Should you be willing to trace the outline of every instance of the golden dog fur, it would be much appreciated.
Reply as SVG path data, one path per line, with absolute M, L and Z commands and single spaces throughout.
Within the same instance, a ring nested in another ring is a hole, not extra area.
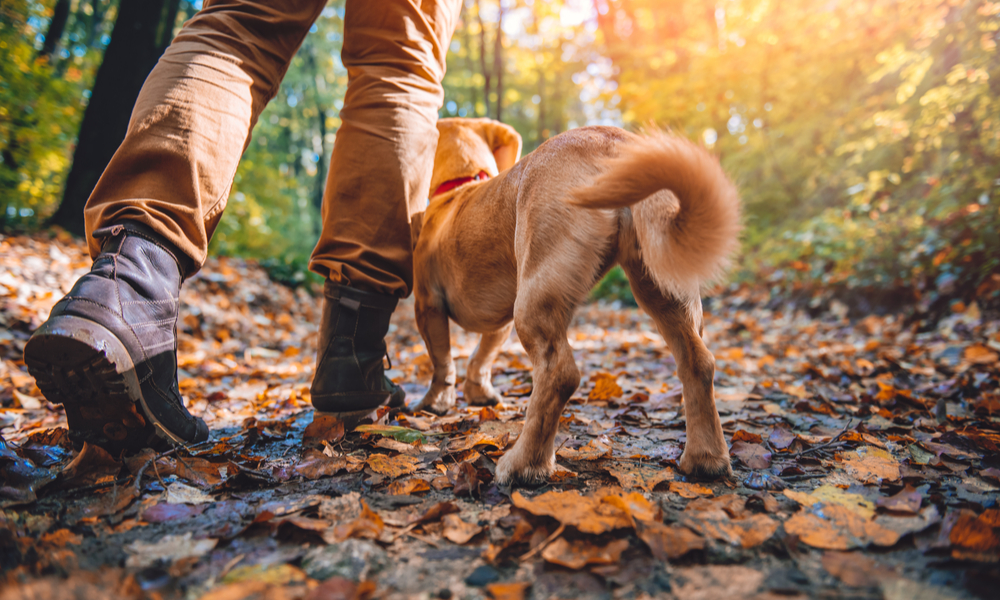
M 422 218 L 416 216 L 417 239 L 414 257 L 416 318 L 434 367 L 432 386 L 416 408 L 444 415 L 455 404 L 457 377 L 450 350 L 449 319 L 483 336 L 468 365 L 463 392 L 469 404 L 488 405 L 501 400 L 490 381 L 492 364 L 514 325 L 533 365 L 533 388 L 522 435 L 498 463 L 497 478 L 501 483 L 539 483 L 549 478 L 555 467 L 554 442 L 562 409 L 581 381 L 566 334 L 573 312 L 596 282 L 616 263 L 624 268 L 638 304 L 652 317 L 675 358 L 685 401 L 687 441 L 679 466 L 686 473 L 716 478 L 731 473 L 729 455 L 713 397 L 714 358 L 703 342 L 700 287 L 721 271 L 737 245 L 740 212 L 737 191 L 713 156 L 688 140 L 662 133 L 640 136 L 612 127 L 582 127 L 556 136 L 520 161 L 521 139 L 511 127 L 486 119 L 441 119 L 431 188 L 486 171 L 492 178 L 463 185 L 432 198 Z

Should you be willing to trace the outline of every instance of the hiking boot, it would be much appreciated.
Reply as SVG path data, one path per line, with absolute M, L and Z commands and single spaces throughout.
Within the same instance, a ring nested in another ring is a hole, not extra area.
M 179 306 L 179 289 L 191 262 L 149 228 L 133 222 L 100 229 L 92 234 L 104 244 L 91 269 L 53 309 L 49 318 L 31 337 L 24 348 L 24 361 L 41 391 L 50 402 L 64 405 L 71 437 L 75 442 L 96 444 L 114 452 L 133 451 L 147 446 L 162 447 L 165 441 L 183 445 L 207 440 L 209 431 L 204 421 L 189 414 L 178 391 L 176 324 Z
M 385 338 L 398 299 L 392 296 L 368 292 L 337 284 L 327 280 L 324 289 L 324 302 L 316 370 L 311 389 L 312 404 L 317 411 L 333 413 L 349 427 L 385 403 L 394 408 L 404 406 L 405 392 L 385 376 L 383 358 L 387 356 Z

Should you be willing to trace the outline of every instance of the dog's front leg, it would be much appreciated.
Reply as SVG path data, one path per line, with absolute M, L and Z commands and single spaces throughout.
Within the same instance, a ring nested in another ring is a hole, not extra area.
M 422 400 L 413 410 L 417 411 L 422 410 L 441 415 L 446 414 L 456 403 L 456 370 L 451 356 L 449 322 L 447 315 L 435 301 L 422 298 L 422 294 L 416 294 L 415 313 L 418 328 L 425 343 L 434 369 L 430 388 Z
M 509 338 L 513 326 L 513 322 L 493 332 L 484 333 L 468 364 L 466 377 L 463 388 L 464 398 L 470 405 L 491 406 L 502 401 L 502 397 L 495 390 L 491 383 L 492 366 L 505 341 Z

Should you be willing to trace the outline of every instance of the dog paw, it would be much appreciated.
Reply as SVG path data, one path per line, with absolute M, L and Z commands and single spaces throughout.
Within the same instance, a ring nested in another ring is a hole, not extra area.
M 533 487 L 546 483 L 555 470 L 555 458 L 553 454 L 548 460 L 525 456 L 516 446 L 502 456 L 497 464 L 496 475 L 496 480 L 499 485 L 509 485 Z
M 710 452 L 697 451 L 687 447 L 682 455 L 678 464 L 679 470 L 690 477 L 715 480 L 732 477 L 733 474 L 728 453 Z
M 494 388 L 490 382 L 476 383 L 466 378 L 463 389 L 464 400 L 470 405 L 481 406 L 493 406 L 503 401 L 502 397 Z
M 430 389 L 419 403 L 412 408 L 413 412 L 424 411 L 430 412 L 439 415 L 445 415 L 456 403 L 456 391 L 454 385 L 440 386 L 432 385 Z

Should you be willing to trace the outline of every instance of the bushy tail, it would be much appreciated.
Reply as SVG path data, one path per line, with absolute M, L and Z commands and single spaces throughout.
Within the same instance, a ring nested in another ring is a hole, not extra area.
M 611 209 L 632 206 L 633 218 L 643 260 L 651 276 L 660 288 L 673 293 L 692 293 L 722 273 L 728 265 L 729 258 L 737 248 L 740 229 L 740 203 L 736 187 L 727 177 L 717 159 L 706 150 L 684 138 L 658 132 L 640 138 L 624 146 L 620 155 L 609 162 L 603 172 L 589 185 L 572 190 L 568 202 L 578 206 L 595 209 Z

